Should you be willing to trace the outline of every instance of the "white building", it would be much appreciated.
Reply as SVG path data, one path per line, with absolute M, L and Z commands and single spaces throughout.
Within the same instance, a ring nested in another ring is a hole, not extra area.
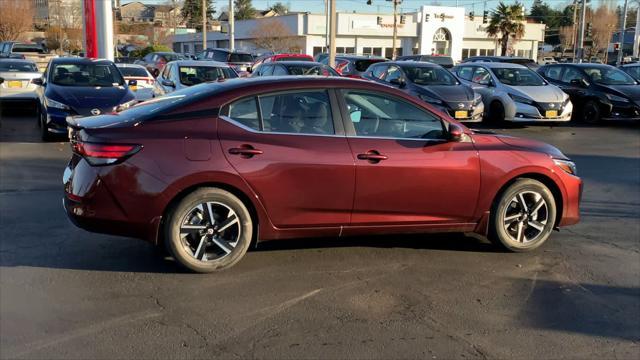
M 500 55 L 499 43 L 486 35 L 481 17 L 476 16 L 473 22 L 464 12 L 464 8 L 433 6 L 422 6 L 418 12 L 403 14 L 402 21 L 398 20 L 397 40 L 397 55 L 424 54 L 435 54 L 450 55 L 456 61 L 475 55 Z M 337 13 L 336 47 L 338 53 L 370 54 L 391 57 L 392 50 L 393 16 L 389 15 L 350 13 Z M 324 14 L 293 13 L 282 16 L 241 21 L 235 21 L 235 49 L 261 53 L 251 41 L 257 37 L 256 29 L 263 29 L 266 22 L 278 21 L 286 29 L 301 52 L 311 55 L 326 51 L 326 20 Z M 525 23 L 525 36 L 512 45 L 514 55 L 537 59 L 538 43 L 544 39 L 544 24 Z M 178 52 L 197 53 L 202 50 L 202 34 L 176 35 L 173 48 Z M 207 47 L 228 47 L 228 34 L 217 32 L 207 32 Z

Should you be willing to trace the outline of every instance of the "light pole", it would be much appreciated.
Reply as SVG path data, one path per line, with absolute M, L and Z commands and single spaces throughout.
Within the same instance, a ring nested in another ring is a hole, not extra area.
M 336 44 L 336 22 L 337 18 L 336 9 L 336 0 L 327 0 L 330 1 L 330 24 L 329 35 L 330 33 L 329 42 L 329 54 L 328 65 L 335 68 Z
M 229 17 L 228 21 L 229 25 L 229 49 L 233 51 L 235 49 L 235 45 L 234 22 L 234 4 L 233 0 L 229 0 Z
M 637 1 L 638 6 L 636 10 L 636 20 L 634 38 L 633 52 L 633 56 L 637 58 L 639 56 L 640 50 L 640 1 Z
M 203 50 L 204 52 L 207 48 L 207 13 L 206 0 L 202 0 L 202 32 Z
M 624 39 L 626 24 L 626 20 L 628 8 L 628 0 L 625 0 L 623 13 L 622 14 L 622 18 L 620 32 L 620 38 L 619 36 L 620 43 L 619 50 L 617 58 L 617 65 L 621 65 L 622 64 L 624 48 Z
M 578 64 L 583 62 L 584 50 L 584 35 L 586 15 L 586 5 L 587 0 L 582 0 L 581 18 L 578 36 L 578 41 L 577 45 L 579 46 L 577 53 L 578 60 Z M 574 61 L 575 63 L 575 58 Z
M 393 30 L 392 51 L 392 60 L 396 60 L 396 53 L 397 31 L 397 5 L 401 3 L 402 0 L 386 0 L 388 1 L 392 1 L 393 3 Z

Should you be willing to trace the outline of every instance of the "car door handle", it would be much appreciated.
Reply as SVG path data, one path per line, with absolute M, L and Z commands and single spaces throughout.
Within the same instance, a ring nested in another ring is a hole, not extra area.
M 371 150 L 366 153 L 356 155 L 359 160 L 367 160 L 372 163 L 377 163 L 380 161 L 389 159 L 388 158 L 388 156 L 380 154 L 377 150 Z
M 256 149 L 249 145 L 242 145 L 241 147 L 228 149 L 228 152 L 233 155 L 240 155 L 245 158 L 250 158 L 256 155 L 260 155 L 263 154 L 263 150 Z

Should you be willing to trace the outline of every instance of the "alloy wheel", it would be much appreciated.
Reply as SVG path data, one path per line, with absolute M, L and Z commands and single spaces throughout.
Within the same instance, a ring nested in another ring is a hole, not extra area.
M 512 241 L 523 244 L 529 244 L 538 241 L 541 237 L 549 220 L 549 213 L 548 206 L 542 195 L 534 191 L 522 191 L 515 195 L 504 209 L 502 216 L 505 233 L 509 236 Z
M 181 244 L 190 255 L 197 260 L 204 262 L 218 260 L 227 256 L 235 249 L 241 236 L 241 225 L 238 216 L 229 206 L 219 202 L 205 202 L 196 206 L 187 212 L 180 223 L 180 236 Z

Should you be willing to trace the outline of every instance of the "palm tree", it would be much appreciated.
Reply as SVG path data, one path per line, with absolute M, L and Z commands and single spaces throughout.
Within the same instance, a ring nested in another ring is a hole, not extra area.
M 525 29 L 524 24 L 525 18 L 523 5 L 518 2 L 510 5 L 506 5 L 501 1 L 493 12 L 489 24 L 486 29 L 487 34 L 494 38 L 500 38 L 501 50 L 501 55 L 503 56 L 507 55 L 507 53 L 509 38 L 517 40 L 523 37 Z

